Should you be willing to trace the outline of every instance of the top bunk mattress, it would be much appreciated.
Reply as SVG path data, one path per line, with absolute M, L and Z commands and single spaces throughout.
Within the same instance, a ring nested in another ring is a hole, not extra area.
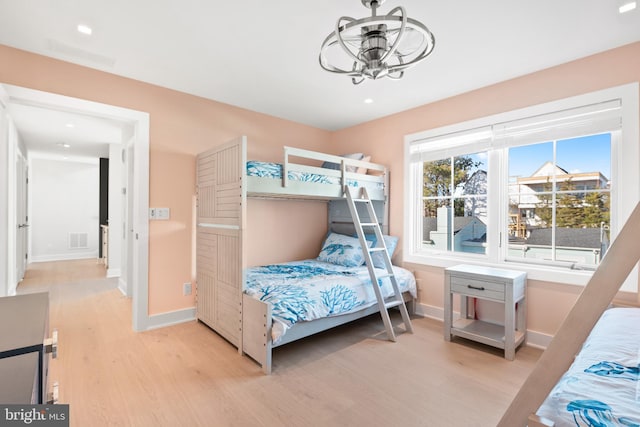
M 604 312 L 592 331 L 569 369 L 558 382 L 536 414 L 553 421 L 555 427 L 596 426 L 640 426 L 640 308 L 613 308 Z
M 343 196 L 343 179 L 340 170 L 325 169 L 318 167 L 299 165 L 291 165 L 287 171 L 287 182 L 285 187 L 283 176 L 283 164 L 251 160 L 246 162 L 246 173 L 248 184 L 247 192 L 249 196 L 260 197 L 258 196 L 316 198 L 339 198 Z M 366 188 L 370 198 L 374 200 L 385 200 L 385 177 L 381 175 L 370 175 L 352 172 L 345 172 L 344 185 L 354 191 L 360 188 Z
M 255 161 L 247 161 L 247 176 L 270 178 L 281 180 L 283 167 L 279 163 Z M 310 183 L 330 184 L 341 184 L 341 178 L 337 176 L 333 176 L 306 171 L 292 170 L 288 170 L 288 179 L 294 181 L 298 181 Z M 356 179 L 346 179 L 346 185 L 353 187 L 360 187 L 366 185 L 370 185 L 374 188 L 383 189 L 384 185 L 382 181 L 371 182 L 370 180 Z M 368 175 L 360 174 L 364 176 Z

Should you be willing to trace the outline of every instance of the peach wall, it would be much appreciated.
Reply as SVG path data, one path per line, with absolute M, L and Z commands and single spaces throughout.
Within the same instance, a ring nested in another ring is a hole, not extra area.
M 247 213 L 247 227 L 249 231 L 250 243 L 246 247 L 247 266 L 263 265 L 272 263 L 313 258 L 317 257 L 327 230 L 327 205 L 323 202 L 289 201 L 273 201 L 258 199 L 249 199 Z
M 404 136 L 418 132 L 569 97 L 629 83 L 640 81 L 640 42 L 632 44 L 460 95 L 332 133 L 332 146 L 348 147 L 353 151 L 362 151 L 372 155 L 372 161 L 383 159 L 391 169 L 391 233 L 401 236 L 403 229 L 403 170 Z M 527 329 L 553 335 L 573 304 L 581 287 L 530 281 L 528 289 L 529 307 Z M 420 285 L 420 302 L 428 306 L 443 308 L 443 274 L 441 269 L 411 264 L 410 268 L 414 269 Z
M 149 314 L 157 314 L 194 306 L 193 296 L 182 297 L 182 283 L 193 280 L 193 209 L 195 154 L 242 134 L 249 138 L 249 158 L 264 160 L 279 160 L 284 145 L 332 152 L 361 151 L 372 155 L 373 162 L 383 160 L 391 169 L 391 234 L 402 235 L 403 217 L 403 137 L 408 134 L 640 80 L 640 42 L 599 54 L 333 133 L 152 85 L 14 49 L 0 45 L 0 82 L 148 112 L 150 116 L 150 206 L 171 208 L 171 221 L 150 223 Z M 248 252 L 251 265 L 315 256 L 325 229 L 315 224 L 326 223 L 326 209 L 303 203 L 251 199 L 248 224 L 252 229 Z M 529 329 L 549 334 L 554 332 L 577 296 L 579 288 L 533 281 L 529 285 Z M 442 308 L 442 269 L 412 265 L 420 282 L 420 303 Z M 269 243 L 279 236 L 281 240 L 276 251 Z M 282 236 L 294 236 L 285 241 Z
M 281 158 L 283 145 L 322 151 L 329 145 L 330 137 L 329 132 L 198 97 L 0 45 L 0 82 L 146 112 L 150 113 L 150 207 L 170 207 L 171 221 L 151 221 L 149 233 L 149 314 L 158 314 L 195 306 L 194 296 L 182 296 L 182 283 L 193 281 L 193 198 L 195 191 L 195 154 L 240 135 L 248 135 L 250 159 L 275 160 Z M 265 238 L 295 234 L 295 242 L 282 242 L 284 255 L 289 256 L 295 249 L 302 255 L 317 253 L 324 228 L 320 231 L 308 224 L 326 224 L 326 209 L 322 206 L 312 213 L 301 202 L 257 201 L 249 223 L 269 223 L 269 228 L 261 228 L 252 235 L 249 244 L 254 262 L 286 260 L 273 248 L 262 257 L 256 250 L 265 248 Z M 275 215 L 284 215 L 292 218 L 310 218 L 306 225 L 299 219 L 293 221 L 276 221 Z

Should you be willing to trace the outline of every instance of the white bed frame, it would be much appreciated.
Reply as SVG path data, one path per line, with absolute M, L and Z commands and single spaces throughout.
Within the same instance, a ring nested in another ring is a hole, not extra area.
M 243 136 L 197 156 L 198 217 L 197 222 L 197 318 L 237 347 L 241 354 L 246 354 L 261 364 L 265 373 L 271 373 L 273 348 L 363 317 L 378 312 L 377 305 L 355 313 L 299 323 L 289 329 L 277 346 L 271 342 L 271 305 L 244 295 L 244 270 L 247 266 L 244 249 L 247 232 L 246 217 L 246 197 L 317 200 L 329 201 L 329 228 L 335 231 L 348 230 L 352 222 L 343 192 L 348 180 L 353 179 L 363 184 L 375 206 L 384 233 L 388 233 L 388 202 L 389 175 L 386 166 L 307 150 L 284 147 L 283 179 L 246 176 L 247 138 Z M 288 180 L 289 170 L 334 176 L 340 179 L 338 185 Z M 312 165 L 324 161 L 340 164 L 339 171 Z M 371 172 L 366 175 L 347 171 L 347 166 L 364 167 Z M 412 298 L 408 293 L 404 299 L 409 302 L 409 310 L 413 312 Z M 303 163 L 294 162 L 301 157 Z
M 296 323 L 290 328 L 277 344 L 273 343 L 271 337 L 272 319 L 271 304 L 256 299 L 244 293 L 243 298 L 243 352 L 260 364 L 265 374 L 270 374 L 272 369 L 272 352 L 274 348 L 287 344 L 294 341 L 379 312 L 378 304 L 362 310 L 352 313 Z M 403 294 L 407 308 L 410 314 L 414 313 L 415 307 L 413 298 L 408 292 Z

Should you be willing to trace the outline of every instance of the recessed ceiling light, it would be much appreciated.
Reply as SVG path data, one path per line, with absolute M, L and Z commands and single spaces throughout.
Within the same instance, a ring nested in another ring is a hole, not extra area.
M 628 2 L 619 7 L 619 13 L 625 13 L 635 9 L 637 6 L 637 5 L 636 1 L 630 1 L 632 2 Z
M 373 99 L 369 98 L 366 98 L 364 101 L 365 104 L 371 104 L 373 103 Z
M 78 32 L 83 33 L 81 34 L 91 35 L 92 33 L 92 28 L 88 26 L 83 24 L 79 24 L 77 27 Z
M 66 143 L 57 143 L 58 146 L 62 148 L 70 148 L 70 144 Z
M 73 128 L 76 126 L 72 123 L 67 123 L 65 126 L 68 128 Z

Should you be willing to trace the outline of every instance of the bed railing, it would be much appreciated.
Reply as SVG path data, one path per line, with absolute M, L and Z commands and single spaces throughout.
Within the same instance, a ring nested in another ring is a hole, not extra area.
M 360 167 L 364 167 L 371 171 L 375 171 L 381 174 L 386 174 L 388 169 L 384 166 L 379 164 L 357 160 L 339 156 L 302 149 L 284 146 L 284 155 L 282 177 L 282 187 L 288 187 L 288 174 L 289 170 L 303 171 L 312 173 L 339 176 L 341 180 L 341 186 L 344 187 L 350 174 L 354 174 L 353 177 L 361 177 L 367 175 L 357 174 L 353 172 L 347 172 L 347 166 Z M 293 157 L 302 158 L 312 160 L 335 163 L 340 165 L 340 170 L 335 170 L 295 163 L 289 159 Z
M 579 351 L 585 340 L 596 323 L 613 299 L 623 283 L 640 259 L 640 246 L 637 241 L 640 234 L 640 204 L 638 204 L 619 233 L 563 323 L 544 352 L 500 421 L 497 427 L 515 427 L 526 426 L 529 421 L 529 426 L 541 426 L 554 425 L 534 415 L 563 373 L 569 368 L 574 357 Z

